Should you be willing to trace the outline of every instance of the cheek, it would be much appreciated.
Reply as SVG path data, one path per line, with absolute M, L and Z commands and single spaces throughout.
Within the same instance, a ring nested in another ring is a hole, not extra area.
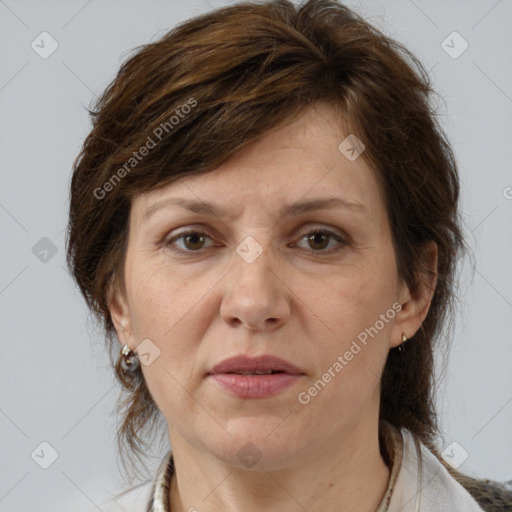
M 190 377 L 194 370 L 194 364 L 201 337 L 198 330 L 202 326 L 197 321 L 197 313 L 198 303 L 202 295 L 188 282 L 180 277 L 179 273 L 171 270 L 168 265 L 158 264 L 138 274 L 133 299 L 133 321 L 134 331 L 138 342 L 144 339 L 150 339 L 158 349 L 160 355 L 148 366 L 141 366 L 149 390 L 159 409 L 167 418 L 174 417 L 177 410 L 184 411 L 188 406 L 191 396 L 184 390 L 190 387 Z
M 193 330 L 198 328 L 198 323 L 188 320 L 195 315 L 194 310 L 198 305 L 202 295 L 188 281 L 181 279 L 179 273 L 174 271 L 164 264 L 149 266 L 135 278 L 133 298 L 132 296 L 133 309 L 132 319 L 134 332 L 138 342 L 144 339 L 149 339 L 157 346 L 160 351 L 161 362 L 174 371 L 183 366 L 190 357 L 197 349 L 193 341 L 197 339 Z M 187 336 L 183 337 L 186 330 Z
M 386 359 L 388 348 L 388 340 L 395 313 L 392 307 L 395 301 L 393 282 L 395 273 L 385 268 L 387 263 L 380 265 L 375 261 L 370 264 L 333 273 L 327 287 L 314 287 L 311 282 L 309 304 L 320 320 L 316 323 L 318 328 L 310 333 L 314 342 L 314 350 L 323 372 L 332 367 L 337 381 L 346 380 L 343 386 L 361 390 L 360 385 L 372 386 L 378 378 Z M 333 366 L 338 360 L 341 355 L 343 369 L 337 373 Z
M 337 280 L 332 279 L 328 290 L 311 296 L 310 306 L 318 312 L 319 322 L 315 321 L 316 329 L 312 329 L 308 348 L 312 350 L 318 372 L 308 383 L 309 388 L 302 390 L 311 397 L 312 411 L 323 411 L 327 408 L 335 426 L 346 422 L 357 422 L 369 405 L 378 399 L 380 384 L 380 376 L 386 360 L 388 349 L 388 338 L 394 315 L 390 314 L 386 317 L 387 322 L 381 320 L 381 315 L 390 310 L 393 302 L 391 295 L 378 285 L 369 271 L 361 274 L 355 273 L 350 277 L 346 274 Z
M 313 301 L 315 308 L 323 322 L 330 326 L 336 335 L 340 334 L 344 340 L 355 337 L 366 328 L 372 326 L 392 305 L 395 297 L 392 284 L 392 273 L 379 272 L 376 266 L 369 265 L 364 268 L 359 268 L 349 272 L 332 273 L 328 289 L 317 290 L 316 296 Z

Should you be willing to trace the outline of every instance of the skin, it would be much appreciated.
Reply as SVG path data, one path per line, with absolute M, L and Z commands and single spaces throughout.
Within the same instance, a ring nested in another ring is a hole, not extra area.
M 125 290 L 113 293 L 110 309 L 118 337 L 135 351 L 141 341 L 149 338 L 161 353 L 149 366 L 141 365 L 150 392 L 167 421 L 176 469 L 171 485 L 170 506 L 172 511 L 264 511 L 375 511 L 385 491 L 390 473 L 381 455 L 378 438 L 379 382 L 388 351 L 401 343 L 403 332 L 410 339 L 427 315 L 436 278 L 413 294 L 398 276 L 388 217 L 375 175 L 362 156 L 351 162 L 337 149 L 343 138 L 333 108 L 319 103 L 286 126 L 276 129 L 249 145 L 211 173 L 189 177 L 133 199 L 125 271 Z M 272 354 L 292 362 L 305 373 L 298 383 L 271 398 L 243 399 L 225 393 L 204 377 L 207 371 L 225 358 L 240 354 Z M 297 401 L 298 394 L 309 389 L 366 328 L 371 326 L 397 302 L 402 308 L 307 405 Z M 278 212 L 281 206 L 301 199 L 336 197 L 363 204 L 364 209 L 337 208 L 309 212 L 280 219 Z M 194 213 L 176 205 L 157 210 L 144 222 L 144 211 L 164 198 L 177 197 L 214 202 L 228 208 L 232 215 L 226 218 Z M 247 236 L 254 237 L 263 252 L 250 264 L 235 251 Z M 237 457 L 237 452 L 250 441 L 262 455 L 258 463 L 249 468 Z M 307 235 L 315 228 L 328 229 L 340 235 L 347 243 L 326 236 L 311 240 Z M 191 226 L 206 238 L 174 238 Z M 431 270 L 436 271 L 437 254 L 435 245 L 429 247 Z M 186 254 L 175 253 L 171 247 L 181 248 Z

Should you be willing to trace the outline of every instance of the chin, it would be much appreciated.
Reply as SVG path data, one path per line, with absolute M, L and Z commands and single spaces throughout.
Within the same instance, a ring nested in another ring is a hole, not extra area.
M 254 414 L 241 415 L 234 418 L 230 418 L 224 421 L 220 421 L 232 440 L 237 440 L 237 442 L 252 442 L 271 443 L 277 440 L 283 441 L 282 437 L 290 434 L 289 429 L 293 427 L 290 422 L 291 417 L 284 421 L 281 414 L 258 413 Z
M 216 443 L 212 450 L 215 455 L 229 464 L 241 469 L 246 469 L 254 471 L 274 471 L 291 465 L 293 460 L 297 455 L 298 447 L 289 432 L 278 432 L 283 419 L 272 416 L 263 417 L 259 416 L 240 418 L 230 421 L 226 429 L 230 435 L 224 435 L 222 443 Z

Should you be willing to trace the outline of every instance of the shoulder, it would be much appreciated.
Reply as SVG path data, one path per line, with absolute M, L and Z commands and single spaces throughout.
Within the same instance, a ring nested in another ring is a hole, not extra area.
M 406 429 L 400 429 L 403 441 L 403 451 L 402 462 L 389 510 L 393 512 L 400 510 L 404 512 L 419 510 L 423 512 L 479 512 L 483 510 L 464 487 L 452 477 L 444 466 L 430 450 L 418 440 Z
M 160 463 L 153 480 L 144 482 L 122 493 L 117 495 L 101 505 L 102 512 L 145 512 L 150 509 L 153 510 L 168 511 L 168 492 L 174 468 L 171 449 L 169 450 Z
M 103 512 L 146 512 L 147 507 L 151 497 L 153 486 L 153 482 L 147 482 L 131 489 L 118 498 L 112 498 L 100 506 Z

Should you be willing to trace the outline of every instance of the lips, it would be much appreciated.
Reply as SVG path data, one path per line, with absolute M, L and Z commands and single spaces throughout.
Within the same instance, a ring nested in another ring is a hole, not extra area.
M 279 373 L 284 373 L 292 375 L 303 375 L 304 373 L 296 366 L 287 361 L 277 357 L 269 355 L 265 355 L 253 358 L 248 356 L 237 356 L 223 360 L 222 362 L 214 366 L 208 373 L 208 375 L 225 374 L 256 375 L 261 375 Z
M 207 381 L 212 383 L 223 392 L 240 399 L 263 399 L 272 397 L 299 383 L 306 376 L 298 367 L 283 359 L 268 355 L 253 358 L 243 355 L 227 359 L 213 367 L 206 377 Z

